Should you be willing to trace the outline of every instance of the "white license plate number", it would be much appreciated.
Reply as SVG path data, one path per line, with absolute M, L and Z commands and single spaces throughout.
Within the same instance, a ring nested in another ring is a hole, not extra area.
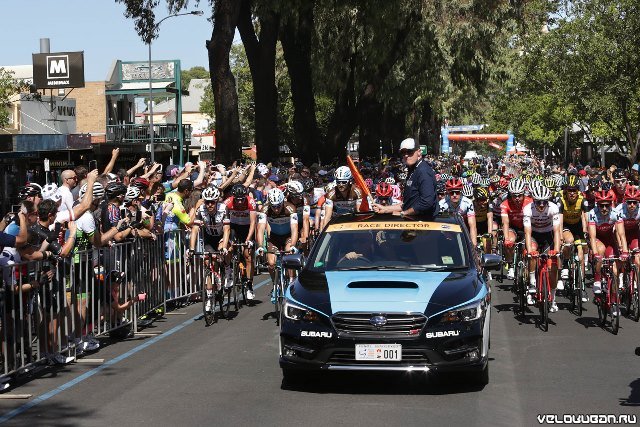
M 402 361 L 402 344 L 355 344 L 355 357 L 356 361 Z

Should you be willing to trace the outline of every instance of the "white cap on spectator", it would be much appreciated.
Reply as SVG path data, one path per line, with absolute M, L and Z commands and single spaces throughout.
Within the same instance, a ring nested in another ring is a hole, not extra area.
M 406 138 L 401 142 L 399 150 L 410 150 L 414 151 L 418 149 L 419 148 L 416 144 L 415 140 L 412 138 Z

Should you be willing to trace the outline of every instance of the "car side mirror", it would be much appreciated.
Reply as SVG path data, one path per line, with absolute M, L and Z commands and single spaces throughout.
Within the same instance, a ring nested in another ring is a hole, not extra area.
M 481 265 L 485 270 L 497 270 L 501 267 L 502 260 L 501 256 L 494 254 L 482 254 Z
M 303 255 L 299 253 L 298 254 L 284 255 L 282 263 L 283 267 L 287 269 L 300 270 L 304 267 Z

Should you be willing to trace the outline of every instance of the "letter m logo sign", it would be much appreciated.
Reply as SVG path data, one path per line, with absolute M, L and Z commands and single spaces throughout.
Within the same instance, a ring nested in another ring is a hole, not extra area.
M 47 56 L 47 79 L 54 79 L 69 78 L 69 60 L 68 55 L 57 55 L 55 56 Z

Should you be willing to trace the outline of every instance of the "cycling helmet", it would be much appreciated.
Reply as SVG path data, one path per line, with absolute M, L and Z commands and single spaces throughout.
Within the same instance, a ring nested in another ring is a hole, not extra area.
M 384 182 L 390 185 L 394 185 L 396 182 L 394 178 L 392 177 L 387 177 Z
M 546 187 L 545 187 L 544 183 L 538 180 L 533 180 L 525 187 L 527 187 L 529 191 L 534 191 L 532 190 L 542 187 L 548 188 Z
M 264 176 L 271 173 L 269 169 L 265 164 L 261 163 L 257 165 L 256 168 L 258 172 L 261 176 Z
M 556 187 L 556 182 L 554 178 L 552 177 L 546 177 L 543 182 L 544 186 L 550 189 L 552 189 Z
M 474 198 L 477 199 L 487 199 L 489 198 L 489 194 L 487 189 L 482 187 L 479 187 L 475 189 L 474 194 Z
M 108 185 L 110 183 L 118 182 L 118 176 L 112 173 L 108 173 L 107 176 L 107 181 Z
M 590 191 L 594 191 L 596 189 L 600 187 L 601 183 L 600 179 L 596 178 L 590 178 L 588 181 L 588 187 Z
M 570 188 L 575 189 L 579 188 L 579 178 L 575 175 L 569 175 L 564 186 L 565 190 Z
M 137 199 L 140 195 L 140 189 L 134 186 L 128 186 L 126 192 L 124 201 L 126 202 L 130 202 L 133 200 Z
M 617 168 L 613 173 L 613 177 L 615 180 L 620 179 L 627 179 L 625 171 L 623 169 Z
M 344 166 L 340 166 L 342 167 L 337 168 L 334 174 L 336 180 L 339 181 L 351 181 L 352 179 L 352 175 L 351 171 L 348 167 Z
M 304 190 L 303 184 L 301 182 L 297 181 L 290 181 L 287 185 L 287 189 L 289 194 L 293 196 L 299 196 L 303 194 Z
M 125 195 L 127 191 L 127 187 L 121 183 L 117 182 L 110 182 L 105 189 L 105 194 L 108 199 L 112 199 L 119 196 L 123 196 Z
M 463 186 L 462 180 L 458 178 L 453 177 L 446 181 L 445 186 L 445 187 L 447 191 L 452 190 L 462 190 Z
M 565 181 L 565 180 L 564 176 L 557 174 L 551 176 L 554 180 L 556 189 L 557 188 L 561 188 L 564 185 Z
M 221 193 L 219 189 L 215 187 L 207 187 L 202 191 L 201 198 L 206 201 L 216 201 L 220 199 L 221 197 Z
M 58 191 L 58 187 L 56 184 L 50 183 L 51 184 L 46 184 L 43 188 L 41 193 L 43 199 L 52 199 L 52 196 Z
M 494 184 L 499 183 L 499 181 L 502 179 L 497 175 L 492 175 L 490 178 L 490 183 Z
M 498 184 L 500 188 L 504 189 L 508 187 L 509 183 L 509 181 L 507 178 L 503 177 L 501 177 Z
M 481 175 L 477 173 L 473 173 L 471 176 L 471 181 L 473 185 L 480 185 L 482 181 L 482 179 Z
M 465 184 L 462 189 L 462 194 L 464 197 L 471 198 L 473 197 L 474 191 L 473 185 L 467 184 Z
M 445 182 L 451 178 L 451 175 L 444 173 L 440 175 L 440 181 Z
M 267 194 L 267 199 L 271 206 L 278 206 L 284 203 L 285 197 L 283 191 L 278 188 L 272 188 Z
M 18 193 L 19 198 L 22 200 L 28 198 L 26 197 L 41 196 L 41 189 L 40 187 L 33 184 L 31 184 L 21 188 Z
M 637 187 L 630 185 L 626 187 L 626 189 L 624 198 L 626 202 L 628 200 L 633 200 L 640 201 L 640 191 Z
M 243 198 L 247 196 L 248 192 L 247 188 L 242 184 L 234 184 L 231 190 L 231 193 L 234 198 Z
M 516 178 L 516 179 L 511 180 L 508 185 L 508 190 L 510 194 L 516 195 L 524 193 L 525 189 L 525 183 L 520 179 Z
M 314 183 L 313 179 L 309 178 L 305 178 L 301 180 L 301 182 L 303 187 L 303 191 L 306 193 L 308 193 L 312 191 L 314 187 Z
M 614 200 L 614 196 L 610 191 L 606 190 L 602 190 L 600 191 L 596 191 L 594 194 L 596 203 L 607 202 L 611 202 L 612 204 Z
M 536 186 L 536 187 L 532 189 L 531 194 L 532 198 L 537 201 L 545 200 L 549 200 L 551 197 L 551 190 L 545 186 Z
M 93 198 L 94 200 L 99 199 L 103 197 L 105 193 L 104 187 L 98 182 L 94 182 L 93 187 Z M 88 188 L 86 183 L 81 186 L 81 187 L 79 191 L 79 195 L 80 199 L 82 199 L 86 193 L 86 192 Z
M 446 189 L 445 187 L 445 183 L 441 181 L 437 183 L 436 188 L 437 193 L 445 193 Z
M 376 187 L 375 193 L 377 197 L 391 197 L 393 194 L 393 189 L 389 183 L 385 182 L 380 182 Z
M 131 185 L 135 186 L 136 187 L 142 191 L 146 191 L 149 187 L 150 183 L 146 178 L 138 177 L 131 181 Z
M 491 182 L 489 178 L 482 178 L 480 185 L 481 187 L 485 187 L 485 188 L 490 186 Z

